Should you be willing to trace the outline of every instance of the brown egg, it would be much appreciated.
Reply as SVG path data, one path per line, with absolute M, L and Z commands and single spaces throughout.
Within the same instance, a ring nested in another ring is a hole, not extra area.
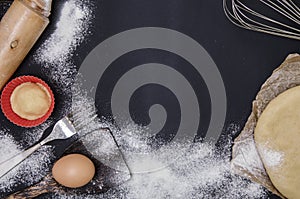
M 93 163 L 90 159 L 83 155 L 79 154 L 71 154 L 63 157 L 57 161 L 54 165 L 52 169 L 52 173 L 55 180 L 62 185 L 66 187 L 72 188 L 76 188 L 81 187 L 89 183 L 95 174 L 95 167 Z

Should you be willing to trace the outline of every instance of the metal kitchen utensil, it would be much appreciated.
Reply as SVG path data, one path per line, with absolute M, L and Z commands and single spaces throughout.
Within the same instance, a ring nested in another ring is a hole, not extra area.
M 231 0 L 223 0 L 223 7 L 225 14 L 230 21 L 237 26 L 250 30 L 261 32 L 284 37 L 300 40 L 300 9 L 298 5 L 292 0 L 259 0 L 253 1 Z
M 116 186 L 127 181 L 132 177 L 120 150 L 115 142 L 110 129 L 106 128 L 101 128 L 88 133 L 81 137 L 66 150 L 63 155 L 78 153 L 85 155 L 91 159 L 95 165 L 96 173 L 91 182 L 82 187 L 74 189 L 69 188 L 59 185 L 53 178 L 51 172 L 43 178 L 43 180 L 34 185 L 9 196 L 10 199 L 34 198 L 39 196 L 42 194 L 48 194 L 52 193 L 66 195 L 71 195 L 79 198 L 83 198 L 85 194 L 100 194 L 105 192 L 112 187 Z M 43 198 L 49 198 L 49 195 L 43 195 Z
M 11 170 L 23 161 L 34 152 L 44 145 L 51 141 L 61 139 L 66 139 L 76 134 L 76 129 L 68 118 L 69 117 L 64 117 L 53 125 L 49 127 L 46 131 L 52 130 L 50 134 L 44 139 L 35 145 L 24 151 L 1 163 L 0 164 L 0 178 L 2 177 Z

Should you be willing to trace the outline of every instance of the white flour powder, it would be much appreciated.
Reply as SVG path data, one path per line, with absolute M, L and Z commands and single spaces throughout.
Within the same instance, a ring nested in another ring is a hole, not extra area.
M 37 182 L 41 180 L 46 174 L 49 170 L 48 166 L 53 155 L 52 151 L 52 147 L 48 146 L 44 146 L 34 153 L 28 158 L 13 169 L 0 179 L 0 195 L 6 192 L 11 192 L 14 188 L 20 184 L 27 186 L 32 185 Z M 3 162 L 24 150 L 22 146 L 19 144 L 6 132 L 1 131 L 0 136 L 0 162 Z M 24 134 L 24 138 L 26 137 Z
M 145 199 L 155 198 L 164 199 L 218 198 L 229 199 L 250 198 L 262 198 L 266 197 L 264 190 L 259 185 L 252 183 L 232 174 L 230 170 L 229 156 L 218 156 L 214 147 L 207 143 L 197 143 L 191 146 L 191 143 L 172 143 L 162 147 L 158 150 L 147 144 L 147 130 L 132 124 L 124 125 L 119 129 L 101 120 L 91 120 L 95 114 L 94 102 L 76 87 L 73 91 L 74 98 L 72 110 L 76 112 L 76 117 L 81 119 L 77 125 L 84 126 L 78 134 L 89 132 L 100 127 L 109 126 L 115 134 L 117 142 L 121 147 L 129 166 L 132 171 L 140 171 L 144 168 L 151 168 L 146 172 L 134 172 L 131 180 L 117 187 L 110 189 L 107 193 L 95 196 L 60 196 L 60 198 L 76 198 Z M 37 51 L 34 56 L 36 62 L 41 64 L 45 73 L 48 73 L 61 92 L 72 83 L 76 68 L 71 60 L 75 51 L 89 33 L 89 29 L 93 15 L 92 10 L 88 1 L 69 0 L 63 5 L 59 19 L 53 33 L 42 45 Z M 51 158 L 52 151 L 51 147 L 44 147 L 7 175 L 0 182 L 0 190 L 10 190 L 19 183 L 31 184 L 40 179 L 49 171 L 48 164 Z M 21 151 L 21 147 L 6 133 L 1 133 L 0 138 L 0 154 L 3 160 Z M 24 141 L 27 146 L 38 139 L 25 136 Z M 54 198 L 59 197 L 55 194 Z
M 221 198 L 225 199 L 254 198 L 262 198 L 267 197 L 263 188 L 257 184 L 249 182 L 242 178 L 231 173 L 230 166 L 229 156 L 225 155 L 223 156 L 217 155 L 214 146 L 208 143 L 196 143 L 192 145 L 190 142 L 182 143 L 171 143 L 157 150 L 148 144 L 147 133 L 147 129 L 133 124 L 126 124 L 126 121 L 123 126 L 119 126 L 119 131 L 111 125 L 96 122 L 89 125 L 90 129 L 97 128 L 102 125 L 108 125 L 113 130 L 115 137 L 123 152 L 130 169 L 133 173 L 132 178 L 127 182 L 111 189 L 107 193 L 94 196 L 81 195 L 79 196 L 70 195 L 58 196 L 61 198 L 103 198 L 117 199 L 121 198 L 126 199 L 151 199 L 155 198 L 166 199 L 178 199 L 185 198 L 189 199 L 196 198 Z M 90 119 L 91 112 L 93 105 L 93 100 L 88 98 L 83 94 L 78 94 L 78 90 L 74 89 L 77 91 L 77 96 L 74 102 L 76 110 L 81 113 L 82 122 L 87 123 Z M 135 172 L 145 169 L 143 172 Z M 57 198 L 58 194 L 52 197 Z
M 57 92 L 66 92 L 66 88 L 73 83 L 73 78 L 76 71 L 76 66 L 73 64 L 72 59 L 75 51 L 89 33 L 89 29 L 93 15 L 91 5 L 88 0 L 68 0 L 63 4 L 58 22 L 54 22 L 56 25 L 54 32 L 50 36 L 41 46 L 34 55 L 34 60 L 43 66 L 43 71 L 51 77 L 52 82 L 54 85 Z M 49 170 L 48 166 L 52 157 L 52 148 L 50 147 L 44 146 L 25 161 L 0 179 L 0 194 L 12 190 L 19 184 L 31 185 L 36 182 L 42 179 Z M 20 143 L 16 143 L 11 136 L 9 136 L 8 132 L 2 132 L 0 135 L 0 162 L 2 162 L 32 145 L 39 140 L 45 128 L 49 126 L 50 121 L 33 129 L 22 132 L 23 138 Z
M 65 86 L 69 86 L 72 82 L 72 77 L 76 71 L 76 67 L 74 65 L 72 61 L 72 57 L 74 56 L 74 52 L 77 48 L 83 41 L 89 33 L 89 28 L 91 24 L 91 20 L 93 16 L 91 5 L 88 0 L 70 0 L 66 1 L 62 7 L 60 16 L 58 22 L 56 22 L 56 29 L 50 36 L 41 46 L 37 51 L 34 56 L 35 61 L 43 65 L 46 72 L 50 73 L 50 75 L 55 83 Z
M 280 166 L 281 162 L 282 163 L 284 156 L 284 154 L 280 152 L 269 149 L 266 147 L 261 147 L 261 154 L 264 158 L 264 164 L 269 167 L 276 167 Z
M 160 169 L 152 172 L 148 172 L 133 175 L 131 180 L 121 185 L 110 190 L 105 194 L 94 196 L 59 196 L 65 198 L 104 198 L 117 199 L 121 198 L 126 199 L 151 199 L 155 198 L 166 199 L 180 199 L 185 198 L 189 199 L 196 198 L 215 198 L 232 199 L 247 198 L 251 199 L 256 198 L 264 198 L 266 195 L 261 186 L 247 181 L 230 173 L 230 165 L 227 157 L 220 157 L 216 155 L 213 147 L 209 144 L 196 144 L 186 152 L 186 145 L 173 143 L 157 154 L 154 149 L 141 150 L 139 154 L 149 155 L 148 159 L 139 159 L 140 156 L 125 157 L 131 168 L 141 168 L 153 165 Z M 125 155 L 132 150 L 135 152 L 139 144 L 144 148 L 143 135 L 134 136 L 126 134 L 116 136 L 130 143 L 135 143 L 134 149 L 127 148 L 123 150 Z M 166 160 L 171 157 L 175 159 L 171 164 L 166 165 Z M 126 143 L 118 143 L 123 146 L 131 146 Z M 137 132 L 134 128 L 132 131 Z
M 109 126 L 114 130 L 115 137 L 123 152 L 130 168 L 133 172 L 146 168 L 152 168 L 147 172 L 133 173 L 132 179 L 125 183 L 111 189 L 107 193 L 95 196 L 77 196 L 71 195 L 63 196 L 59 196 L 61 198 L 107 198 L 116 199 L 120 198 L 129 199 L 148 199 L 156 198 L 164 199 L 166 198 L 175 199 L 188 198 L 186 199 L 199 198 L 221 198 L 225 199 L 254 198 L 265 198 L 266 194 L 261 186 L 250 182 L 232 174 L 230 170 L 229 156 L 218 156 L 213 145 L 206 143 L 196 143 L 192 145 L 190 142 L 182 143 L 171 143 L 158 150 L 148 145 L 147 133 L 147 129 L 131 124 L 125 124 L 117 131 L 111 124 L 103 123 L 98 120 L 91 121 L 91 116 L 95 114 L 95 108 L 93 108 L 93 100 L 88 97 L 76 87 L 73 91 L 75 95 L 73 107 L 80 113 L 79 117 L 84 125 L 84 129 L 82 133 L 105 126 Z M 49 172 L 48 164 L 51 157 L 51 148 L 45 148 L 38 152 L 0 181 L 0 189 L 9 190 L 19 183 L 31 184 L 38 181 Z M 4 142 L 0 149 L 2 151 L 12 150 L 12 154 L 19 152 L 21 148 L 6 133 L 0 138 L 0 142 Z M 55 194 L 52 198 L 58 198 Z
M 264 167 L 261 161 L 255 144 L 254 139 L 249 138 L 249 140 L 245 140 L 242 147 L 241 148 L 238 152 L 239 152 L 234 158 L 234 164 L 243 168 L 247 168 L 247 171 L 249 171 L 251 175 L 255 175 L 254 176 L 258 173 L 256 172 L 259 171 Z
M 32 146 L 32 144 L 33 144 L 40 140 L 42 136 L 44 131 L 48 128 L 53 121 L 50 119 L 49 118 L 46 122 L 36 127 L 29 129 L 23 130 L 25 131 L 21 132 L 22 134 L 22 139 L 19 144 L 25 147 L 26 148 Z
M 5 132 L 1 131 L 0 134 L 0 162 L 2 162 L 9 158 L 10 157 L 20 152 L 20 148 L 13 139 L 14 138 Z
M 207 143 L 198 143 L 191 146 L 189 143 L 184 144 L 172 143 L 158 151 L 150 147 L 145 147 L 145 132 L 135 129 L 133 124 L 126 129 L 122 130 L 116 134 L 116 140 L 123 140 L 119 143 L 122 147 L 130 168 L 138 169 L 143 168 L 149 168 L 149 165 L 154 165 L 158 170 L 151 171 L 138 174 L 133 174 L 133 178 L 128 182 L 110 191 L 101 197 L 106 198 L 128 198 L 132 199 L 171 198 L 177 199 L 185 198 L 189 199 L 194 198 L 226 198 L 230 199 L 247 198 L 263 198 L 265 194 L 261 186 L 244 180 L 237 176 L 233 175 L 230 171 L 229 157 L 221 157 L 216 154 L 213 146 Z M 136 152 L 140 145 L 141 147 L 138 155 L 130 154 Z M 135 143 L 132 147 L 129 143 Z M 147 155 L 147 158 L 142 158 Z M 131 134 L 135 132 L 138 134 Z

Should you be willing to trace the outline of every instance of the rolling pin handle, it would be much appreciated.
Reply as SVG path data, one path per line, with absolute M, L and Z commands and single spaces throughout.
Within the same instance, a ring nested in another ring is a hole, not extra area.
M 2 90 L 6 83 L 14 73 L 20 65 L 35 43 L 38 39 L 49 23 L 49 19 L 46 17 L 50 15 L 51 8 L 51 4 L 52 0 L 14 0 L 10 7 L 1 20 L 0 25 L 0 91 Z

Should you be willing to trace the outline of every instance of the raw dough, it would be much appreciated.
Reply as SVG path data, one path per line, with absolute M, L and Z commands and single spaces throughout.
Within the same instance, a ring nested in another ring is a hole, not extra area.
M 299 148 L 300 138 L 300 86 L 297 86 L 282 93 L 270 102 L 259 118 L 255 129 L 254 136 L 259 154 L 263 162 L 267 172 L 273 184 L 281 194 L 290 199 L 300 199 L 300 191 L 299 187 L 300 183 L 300 152 Z M 271 156 L 265 151 L 270 151 L 273 153 L 281 153 L 276 156 Z M 269 162 L 273 160 L 273 164 Z M 278 162 L 274 165 L 274 161 Z
M 234 144 L 232 149 L 232 153 L 231 168 L 234 173 L 244 177 L 263 186 L 273 193 L 281 197 L 281 198 L 285 198 L 274 186 L 269 177 L 266 171 L 262 161 L 258 153 L 256 145 L 254 139 L 254 131 L 257 124 L 258 119 L 269 103 L 280 94 L 285 91 L 296 86 L 300 85 L 300 55 L 296 54 L 290 54 L 280 66 L 274 70 L 270 77 L 264 82 L 256 96 L 252 104 L 252 111 L 248 118 L 246 123 L 238 137 L 234 139 Z
M 44 86 L 38 83 L 25 82 L 17 87 L 16 87 L 12 94 L 10 99 L 12 108 L 13 111 L 22 118 L 29 120 L 35 120 L 40 118 L 46 114 L 49 109 L 51 105 L 51 100 L 50 96 L 48 92 Z

